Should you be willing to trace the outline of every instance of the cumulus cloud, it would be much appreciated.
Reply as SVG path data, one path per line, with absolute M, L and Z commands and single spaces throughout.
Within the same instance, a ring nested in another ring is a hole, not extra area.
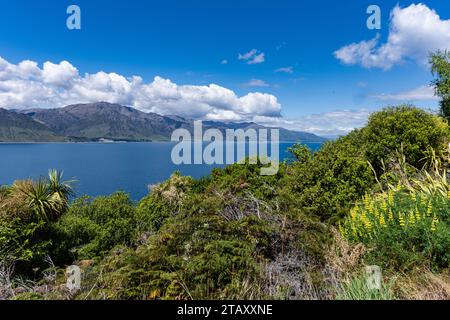
M 381 44 L 379 34 L 375 38 L 344 46 L 335 52 L 335 57 L 345 64 L 352 65 L 360 65 L 366 68 L 381 68 L 386 70 L 390 69 L 395 65 L 411 60 L 421 64 L 426 64 L 430 52 L 438 50 L 450 49 L 450 20 L 443 20 L 436 11 L 421 3 L 419 4 L 413 4 L 406 8 L 402 8 L 398 5 L 392 10 L 390 18 L 390 27 L 387 42 Z
M 339 136 L 344 135 L 355 129 L 360 128 L 366 125 L 371 112 L 364 109 L 359 110 L 344 110 L 314 114 L 293 119 L 279 118 L 273 118 L 262 116 L 257 116 L 255 121 L 263 125 L 277 127 L 281 127 L 293 130 L 309 132 L 324 136 Z
M 420 101 L 432 101 L 432 100 L 436 101 L 440 99 L 435 95 L 435 89 L 431 86 L 421 86 L 411 90 L 403 91 L 396 93 L 374 95 L 373 97 L 381 101 L 401 101 L 405 102 Z
M 265 53 L 261 52 L 260 52 L 256 49 L 252 49 L 252 50 L 244 54 L 239 54 L 238 57 L 239 60 L 243 60 L 247 62 L 246 63 L 251 65 L 254 64 L 259 64 L 265 62 Z
M 145 112 L 153 112 L 165 115 L 174 114 L 191 118 L 222 120 L 251 120 L 256 116 L 280 117 L 281 106 L 275 96 L 262 93 L 250 93 L 244 96 L 239 96 L 231 90 L 215 84 L 211 84 L 207 86 L 179 85 L 170 80 L 156 76 L 152 82 L 144 82 L 142 78 L 137 76 L 125 77 L 116 73 L 106 73 L 101 71 L 97 73 L 80 75 L 78 70 L 73 65 L 66 61 L 58 63 L 45 62 L 41 68 L 36 62 L 26 60 L 16 64 L 11 63 L 0 57 L 0 107 L 10 109 L 45 108 L 52 108 L 61 107 L 69 104 L 105 101 L 134 107 Z

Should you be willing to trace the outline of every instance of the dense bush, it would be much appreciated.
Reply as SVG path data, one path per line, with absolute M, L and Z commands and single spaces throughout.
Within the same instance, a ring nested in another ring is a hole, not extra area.
M 320 216 L 323 221 L 331 221 L 336 222 L 346 214 L 354 201 L 358 199 L 373 186 L 375 182 L 374 175 L 367 161 L 360 154 L 360 132 L 356 131 L 336 141 L 325 144 L 320 151 L 312 154 L 307 150 L 298 145 L 291 150 L 300 160 L 291 165 L 284 180 L 285 189 L 283 193 L 294 205 L 310 215 Z
M 151 187 L 150 194 L 135 205 L 123 191 L 106 197 L 76 199 L 69 205 L 70 187 L 61 181 L 61 175 L 53 171 L 48 180 L 16 182 L 13 187 L 0 187 L 0 275 L 9 270 L 8 277 L 0 278 L 0 295 L 15 286 L 4 282 L 11 277 L 29 277 L 44 259 L 56 270 L 51 278 L 45 271 L 35 275 L 47 287 L 55 286 L 51 294 L 32 289 L 18 298 L 133 299 L 261 299 L 269 298 L 298 299 L 391 299 L 397 297 L 407 296 L 394 281 L 400 274 L 403 281 L 412 271 L 423 270 L 439 293 L 438 297 L 448 297 L 445 269 L 450 268 L 450 188 L 447 182 L 448 154 L 442 151 L 449 133 L 448 125 L 438 117 L 408 106 L 388 108 L 371 116 L 367 126 L 335 141 L 327 142 L 320 151 L 312 152 L 304 146 L 296 145 L 291 149 L 294 159 L 281 164 L 276 176 L 260 176 L 261 164 L 232 165 L 222 169 L 216 169 L 207 177 L 197 180 L 176 173 L 169 180 Z M 364 263 L 381 265 L 390 279 L 379 293 L 367 289 L 361 274 Z M 83 268 L 83 289 L 77 294 L 68 296 L 61 290 L 65 265 L 76 263 Z M 4 266 L 17 265 L 14 273 Z M 407 285 L 418 287 L 418 282 Z
M 102 257 L 106 254 L 113 248 L 120 245 L 132 245 L 135 241 L 137 221 L 136 218 L 135 208 L 128 195 L 122 192 L 118 192 L 108 197 L 100 197 L 93 199 L 86 197 L 78 199 L 72 204 L 67 212 L 57 222 L 52 225 L 53 238 L 56 240 L 54 244 L 53 254 L 58 262 L 64 262 L 69 263 L 74 260 L 81 259 L 92 259 L 96 257 Z
M 175 216 L 182 208 L 183 202 L 192 188 L 194 183 L 192 177 L 182 177 L 179 173 L 175 173 L 170 179 L 165 182 L 158 185 L 152 186 L 150 194 L 144 198 L 138 203 L 136 219 L 137 219 L 139 226 L 139 231 L 142 233 L 153 231 L 157 231 L 163 224 L 168 217 Z
M 402 150 L 409 164 L 419 169 L 425 164 L 425 155 L 430 148 L 439 152 L 448 141 L 449 137 L 449 128 L 446 122 L 440 118 L 420 109 L 409 106 L 402 106 L 398 107 L 390 107 L 371 115 L 368 124 L 361 132 L 365 157 L 374 167 L 380 175 L 382 167 L 382 159 L 386 162 L 398 151 Z
M 36 181 L 17 181 L 10 187 L 0 187 L 0 265 L 14 265 L 17 271 L 28 275 L 35 274 L 44 266 L 44 258 L 49 254 L 52 240 L 49 234 L 49 228 L 52 221 L 59 218 L 67 209 L 69 198 L 72 194 L 70 183 L 62 181 L 62 173 L 55 170 L 49 170 L 49 178 L 42 178 Z

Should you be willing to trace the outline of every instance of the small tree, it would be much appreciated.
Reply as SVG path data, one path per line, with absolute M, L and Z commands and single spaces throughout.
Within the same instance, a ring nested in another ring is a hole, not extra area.
M 440 107 L 441 116 L 442 116 L 448 120 L 450 120 L 450 52 L 446 51 L 438 51 L 431 55 L 430 61 L 432 73 L 435 78 L 432 83 L 435 89 L 436 95 L 441 98 Z

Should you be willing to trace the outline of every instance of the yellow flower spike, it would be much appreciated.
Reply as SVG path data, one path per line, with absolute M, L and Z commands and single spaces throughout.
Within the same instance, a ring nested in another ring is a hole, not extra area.
M 383 212 L 387 212 L 387 205 L 386 201 L 383 200 L 380 206 L 383 211 Z
M 402 190 L 402 186 L 400 182 L 398 182 L 396 189 L 398 192 Z
M 364 204 L 367 209 L 370 205 L 370 197 L 367 193 L 364 198 Z
M 379 222 L 380 222 L 381 227 L 385 227 L 386 225 L 385 219 L 383 215 L 381 215 L 380 218 Z
M 388 219 L 389 221 L 393 221 L 394 220 L 394 216 L 392 210 L 389 211 Z
M 434 217 L 432 222 L 431 231 L 434 232 L 438 229 L 436 228 L 439 221 L 437 217 Z
M 416 222 L 419 222 L 421 219 L 422 218 L 420 213 L 418 209 L 416 209 L 415 216 Z
M 405 227 L 405 220 L 403 216 L 400 216 L 399 218 L 399 222 L 401 227 Z
M 450 200 L 450 189 L 447 194 L 448 199 Z
M 430 201 L 428 205 L 427 212 L 427 213 L 430 217 L 432 214 L 433 209 L 433 205 L 431 201 Z
M 415 215 L 413 211 L 412 210 L 408 216 L 408 225 L 414 225 L 415 223 Z
M 389 205 L 391 205 L 391 207 L 394 203 L 394 194 L 392 190 L 390 192 L 389 190 L 388 199 Z

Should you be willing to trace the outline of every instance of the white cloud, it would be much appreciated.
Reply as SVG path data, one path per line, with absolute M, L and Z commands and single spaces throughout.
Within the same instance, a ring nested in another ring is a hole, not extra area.
M 228 64 L 228 60 L 227 59 L 223 59 L 221 62 L 222 65 L 224 65 Z
M 290 74 L 294 73 L 294 70 L 292 66 L 287 66 L 289 67 L 282 67 L 275 70 L 273 70 L 277 73 L 286 73 Z
M 260 52 L 256 49 L 252 49 L 252 50 L 244 54 L 239 54 L 238 57 L 239 60 L 243 60 L 247 62 L 247 64 L 251 64 L 249 65 L 255 64 L 259 64 L 265 62 L 265 53 L 261 52 Z
M 435 89 L 431 86 L 420 86 L 420 87 L 409 90 L 396 93 L 374 95 L 373 97 L 379 100 L 384 101 L 401 101 L 405 102 L 418 101 L 430 101 L 434 100 L 436 101 L 440 99 L 435 95 Z
M 296 119 L 288 119 L 281 117 L 281 106 L 276 96 L 258 92 L 252 92 L 240 97 L 231 90 L 215 84 L 206 86 L 188 85 L 178 85 L 170 80 L 157 76 L 150 82 L 146 82 L 139 76 L 125 77 L 116 73 L 106 73 L 101 71 L 97 73 L 80 75 L 77 69 L 67 61 L 56 64 L 48 62 L 41 69 L 35 61 L 24 61 L 14 65 L 0 57 L 0 108 L 13 109 L 46 108 L 56 108 L 71 104 L 105 101 L 134 107 L 145 112 L 153 112 L 165 115 L 179 115 L 189 118 L 228 121 L 253 121 L 263 125 L 280 126 L 299 131 L 307 131 L 322 135 L 335 135 L 347 133 L 353 129 L 364 125 L 369 113 L 365 110 L 351 111 L 347 110 L 306 116 Z
M 314 133 L 323 136 L 335 136 L 344 135 L 357 128 L 360 128 L 366 125 L 370 114 L 369 110 L 361 109 L 359 110 L 342 110 L 305 116 L 294 119 L 278 118 L 273 118 L 261 116 L 256 117 L 255 121 L 263 125 L 284 127 L 285 128 L 298 131 L 302 131 Z
M 50 62 L 45 62 L 43 67 L 42 74 L 43 79 L 45 83 L 57 85 L 62 86 L 71 83 L 78 75 L 78 70 L 74 67 L 67 61 L 63 61 L 59 64 L 54 64 Z
M 159 113 L 165 115 L 174 114 L 191 118 L 223 120 L 242 120 L 251 121 L 256 116 L 280 117 L 281 111 L 281 106 L 275 96 L 261 93 L 250 93 L 244 96 L 239 96 L 231 90 L 212 83 L 208 86 L 178 85 L 170 80 L 156 76 L 152 82 L 146 83 L 141 77 L 135 76 L 129 78 L 115 73 L 100 72 L 93 74 L 80 75 L 77 69 L 67 61 L 56 64 L 47 61 L 41 69 L 35 61 L 23 61 L 16 65 L 11 63 L 0 57 L 0 107 L 10 109 L 45 108 L 56 108 L 71 104 L 104 101 L 132 106 L 142 111 Z
M 397 5 L 391 12 L 389 33 L 387 42 L 380 44 L 380 35 L 372 39 L 351 44 L 343 47 L 335 52 L 335 57 L 344 63 L 350 65 L 354 65 L 358 64 L 366 68 L 381 68 L 387 70 L 398 64 L 403 63 L 408 60 L 412 60 L 420 64 L 426 64 L 430 52 L 438 50 L 450 49 L 450 20 L 442 20 L 436 11 L 421 3 L 419 4 L 413 4 L 406 8 L 402 8 Z
M 245 86 L 254 87 L 268 87 L 269 85 L 264 80 L 256 79 L 251 79 L 250 81 L 244 84 Z

